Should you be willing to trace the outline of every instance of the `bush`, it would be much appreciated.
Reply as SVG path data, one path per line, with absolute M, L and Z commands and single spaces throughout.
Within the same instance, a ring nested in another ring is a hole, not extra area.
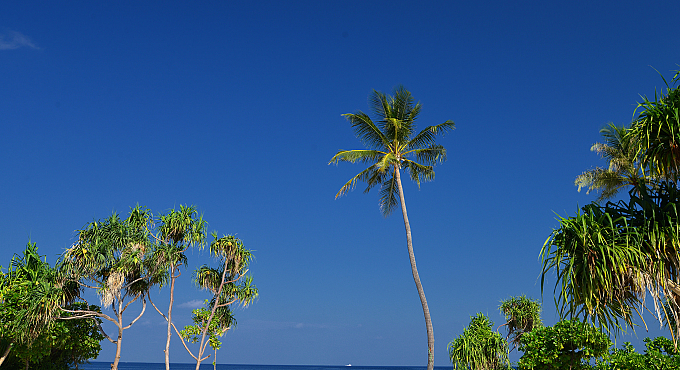
M 671 340 L 663 337 L 658 337 L 652 340 L 648 338 L 644 340 L 646 348 L 645 354 L 636 353 L 635 350 L 630 343 L 626 342 L 621 349 L 613 349 L 605 362 L 594 367 L 598 370 L 680 370 L 680 354 L 673 344 Z
M 589 369 L 591 360 L 606 357 L 611 343 L 608 337 L 598 329 L 589 324 L 576 320 L 560 321 L 553 326 L 537 328 L 521 337 L 519 349 L 524 352 L 518 364 L 519 370 L 566 370 Z

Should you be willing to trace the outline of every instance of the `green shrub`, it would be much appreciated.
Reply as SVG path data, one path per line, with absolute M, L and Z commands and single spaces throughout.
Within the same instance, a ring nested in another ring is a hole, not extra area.
M 652 340 L 648 338 L 644 340 L 646 348 L 645 354 L 636 353 L 634 348 L 630 343 L 626 342 L 621 349 L 613 349 L 605 362 L 597 365 L 596 370 L 680 370 L 680 354 L 673 344 L 671 340 L 663 337 L 658 337 Z
M 592 359 L 600 359 L 607 356 L 611 342 L 607 336 L 598 329 L 589 324 L 575 320 L 557 322 L 554 326 L 537 328 L 521 337 L 519 349 L 525 353 L 518 363 L 519 370 L 568 370 L 587 369 L 591 368 L 590 363 Z

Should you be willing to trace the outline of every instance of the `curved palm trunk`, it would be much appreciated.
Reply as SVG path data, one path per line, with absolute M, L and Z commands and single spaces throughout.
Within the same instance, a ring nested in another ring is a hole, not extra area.
M 422 306 L 426 324 L 428 343 L 428 357 L 427 370 L 433 370 L 434 364 L 434 337 L 432 324 L 429 310 L 425 295 L 419 276 L 416 265 L 415 256 L 413 250 L 410 225 L 408 219 L 403 190 L 400 178 L 400 170 L 395 168 L 395 174 L 400 200 L 406 233 L 407 239 L 407 246 L 413 277 L 415 282 Z

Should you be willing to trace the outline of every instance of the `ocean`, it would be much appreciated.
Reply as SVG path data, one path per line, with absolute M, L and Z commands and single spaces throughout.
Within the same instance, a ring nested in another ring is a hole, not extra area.
M 217 370 L 346 370 L 350 369 L 357 370 L 424 370 L 427 366 L 340 366 L 310 365 L 247 365 L 217 364 Z M 119 370 L 165 370 L 165 363 L 120 362 L 118 366 Z M 110 362 L 92 362 L 89 364 L 83 364 L 79 366 L 80 369 L 89 370 L 110 370 Z M 195 363 L 173 363 L 170 370 L 191 370 L 195 369 Z M 202 370 L 213 370 L 212 362 L 206 361 L 200 365 Z M 436 366 L 435 369 L 442 370 L 451 368 L 451 366 Z

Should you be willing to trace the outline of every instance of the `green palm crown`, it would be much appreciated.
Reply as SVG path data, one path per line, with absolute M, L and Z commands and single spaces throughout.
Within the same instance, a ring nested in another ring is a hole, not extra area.
M 434 179 L 434 165 L 446 160 L 446 149 L 435 142 L 436 135 L 454 129 L 455 123 L 449 120 L 441 124 L 427 127 L 415 135 L 416 126 L 415 121 L 421 109 L 421 103 L 415 103 L 411 93 L 399 85 L 391 96 L 374 90 L 369 99 L 369 104 L 377 119 L 375 123 L 366 113 L 360 111 L 353 113 L 343 114 L 351 123 L 356 135 L 368 149 L 360 150 L 341 150 L 330 160 L 329 164 L 336 164 L 341 161 L 354 163 L 359 162 L 370 163 L 370 166 L 349 180 L 336 194 L 336 198 L 341 196 L 354 187 L 357 181 L 363 181 L 368 185 L 364 192 L 369 192 L 374 186 L 380 185 L 380 208 L 385 217 L 393 211 L 398 201 L 398 192 L 396 172 L 403 168 L 407 170 L 412 180 L 420 186 L 421 181 L 429 181 Z

